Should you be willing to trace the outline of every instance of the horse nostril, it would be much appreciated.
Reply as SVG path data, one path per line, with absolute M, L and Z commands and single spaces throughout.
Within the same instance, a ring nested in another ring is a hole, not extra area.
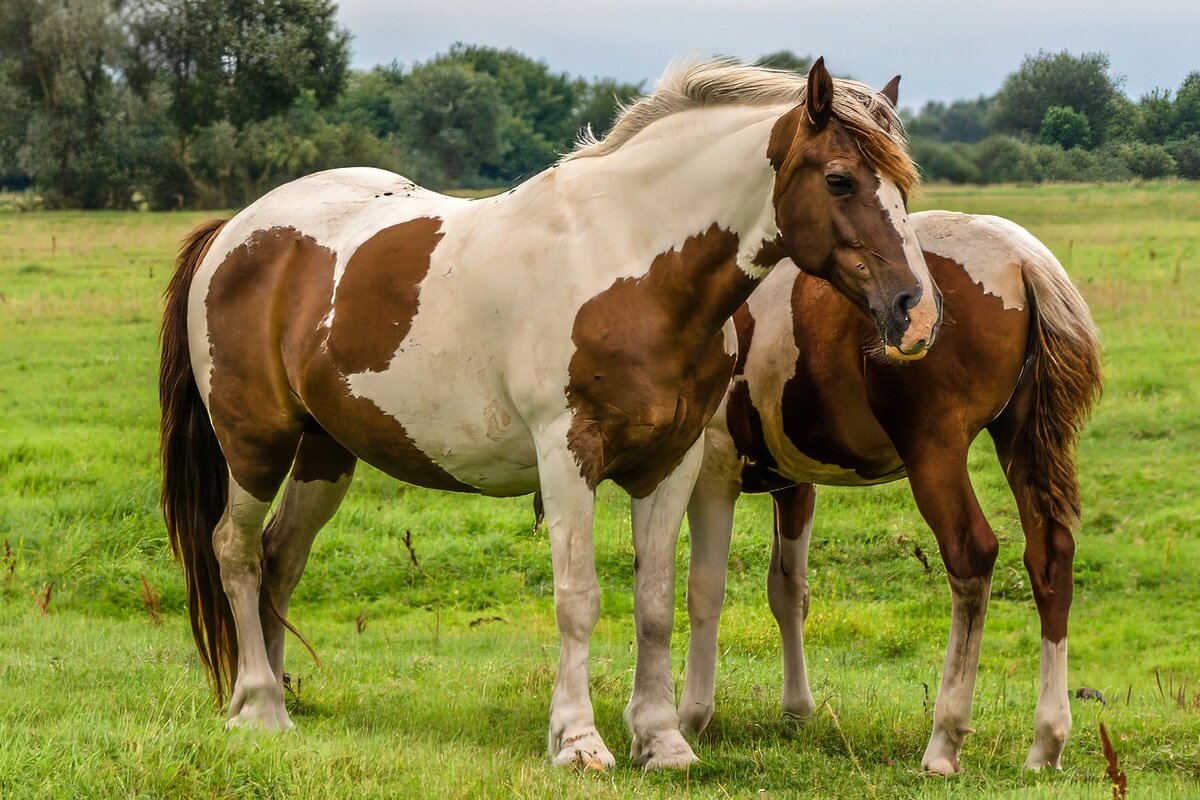
M 915 292 L 904 291 L 897 294 L 893 302 L 893 309 L 897 317 L 902 317 L 919 303 L 922 293 L 919 287 Z

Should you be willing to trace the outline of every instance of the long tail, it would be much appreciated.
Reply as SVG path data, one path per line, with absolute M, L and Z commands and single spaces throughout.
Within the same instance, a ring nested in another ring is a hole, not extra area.
M 1102 392 L 1101 351 L 1100 336 L 1085 300 L 1072 283 L 1061 264 L 1050 251 L 1034 239 L 1037 245 L 1023 263 L 1024 278 L 1032 303 L 1033 314 L 1030 349 L 1032 360 L 1026 380 L 1032 382 L 1032 406 L 1019 437 L 1027 452 L 1031 475 L 1038 488 L 1046 492 L 1054 519 L 1073 530 L 1080 518 L 1080 490 L 1076 475 L 1075 450 L 1078 438 Z
M 202 663 L 211 680 L 217 704 L 221 706 L 236 676 L 237 641 L 232 612 L 221 582 L 218 562 L 213 547 L 213 533 L 227 504 L 228 476 L 226 463 L 197 387 L 190 360 L 187 325 L 188 296 L 195 271 L 224 220 L 212 220 L 197 227 L 182 241 L 175 273 L 166 291 L 161 337 L 160 377 L 162 494 L 161 505 L 172 551 L 183 567 L 191 625 Z

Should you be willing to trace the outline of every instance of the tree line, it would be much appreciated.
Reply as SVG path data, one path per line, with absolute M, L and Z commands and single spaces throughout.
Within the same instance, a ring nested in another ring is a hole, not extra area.
M 1040 53 L 1026 57 L 1020 67 L 1006 78 L 996 95 L 946 104 L 931 102 L 905 119 L 915 157 L 927 179 L 974 183 L 1058 181 L 1114 181 L 1171 177 L 1200 179 L 1200 71 L 1192 71 L 1174 92 L 1158 89 L 1134 101 L 1121 92 L 1121 80 L 1111 75 L 1109 59 L 1104 53 Z
M 544 168 L 585 129 L 606 130 L 619 105 L 641 95 L 645 84 L 573 77 L 515 51 L 459 44 L 423 63 L 350 70 L 349 33 L 337 24 L 334 0 L 5 0 L 0 6 L 0 140 L 0 189 L 23 192 L 25 202 L 61 207 L 226 207 L 242 205 L 281 183 L 316 170 L 353 165 L 385 167 L 439 189 L 510 185 Z M 915 154 L 928 179 L 959 181 L 1117 180 L 1169 176 L 1200 178 L 1200 73 L 1192 73 L 1175 92 L 1158 91 L 1133 102 L 1122 93 L 1104 54 L 1041 53 L 1028 57 L 995 96 L 947 104 L 931 103 L 906 118 Z M 812 59 L 784 51 L 763 56 L 759 64 L 805 73 Z

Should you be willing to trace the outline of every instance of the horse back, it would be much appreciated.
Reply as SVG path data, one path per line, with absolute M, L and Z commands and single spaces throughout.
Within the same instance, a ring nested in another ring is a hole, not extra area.
M 724 419 L 743 461 L 742 480 L 745 491 L 768 491 L 801 482 L 835 485 L 870 485 L 904 477 L 904 458 L 930 441 L 971 441 L 1010 401 L 1021 376 L 1028 350 L 1030 310 L 1022 277 L 1023 244 L 1017 236 L 995 229 L 979 230 L 969 215 L 938 216 L 912 215 L 928 267 L 944 298 L 944 319 L 938 339 L 923 360 L 901 363 L 888 362 L 877 355 L 879 337 L 870 320 L 824 281 L 805 275 L 785 261 L 738 312 L 739 360 Z

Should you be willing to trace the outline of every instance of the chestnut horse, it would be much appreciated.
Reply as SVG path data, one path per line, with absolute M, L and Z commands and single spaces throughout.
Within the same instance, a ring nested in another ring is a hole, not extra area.
M 688 596 L 691 630 L 686 681 L 679 712 L 684 730 L 702 731 L 713 713 L 717 631 L 736 498 L 743 492 L 772 492 L 776 523 L 768 579 L 769 603 L 781 631 L 784 661 L 783 711 L 802 717 L 814 713 L 803 654 L 803 629 L 809 605 L 806 568 L 817 484 L 863 486 L 908 478 L 918 508 L 936 536 L 952 592 L 951 628 L 931 737 L 921 765 L 930 773 L 960 772 L 959 752 L 970 727 L 972 698 L 997 541 L 974 496 L 967 469 L 968 447 L 987 428 L 1018 506 L 1026 541 L 1025 559 L 1041 621 L 1041 682 L 1028 768 L 1058 767 L 1071 724 L 1067 692 L 1067 623 L 1072 594 L 1073 529 L 1081 512 L 1073 448 L 1101 388 L 1098 335 L 1086 304 L 1055 257 L 1023 227 L 997 217 L 930 211 L 910 216 L 931 273 L 944 295 L 945 322 L 936 348 L 921 362 L 898 366 L 881 362 L 870 322 L 822 282 L 783 262 L 735 315 L 740 343 L 736 374 L 727 401 L 707 430 L 704 462 L 688 512 L 692 541 Z
M 445 197 L 380 169 L 345 169 L 319 173 L 279 187 L 224 223 L 202 225 L 185 243 L 167 296 L 161 366 L 163 505 L 171 542 L 184 566 L 194 635 L 220 704 L 229 694 L 228 724 L 291 728 L 282 688 L 285 614 L 316 534 L 342 501 L 359 458 L 398 479 L 427 487 L 505 497 L 541 491 L 550 535 L 561 650 L 550 712 L 549 753 L 555 763 L 608 767 L 615 763 L 594 725 L 587 673 L 588 641 L 600 611 L 592 541 L 594 491 L 609 478 L 633 495 L 638 665 L 626 718 L 633 734 L 632 759 L 649 767 L 683 766 L 696 758 L 678 731 L 670 669 L 674 554 L 678 531 L 702 457 L 701 434 L 727 390 L 735 361 L 730 316 L 784 255 L 836 284 L 851 304 L 871 314 L 890 357 L 918 359 L 933 341 L 941 304 L 908 224 L 904 203 L 916 174 L 891 107 L 867 86 L 833 79 L 820 61 L 806 78 L 724 61 L 687 65 L 667 75 L 654 93 L 625 110 L 608 137 L 587 140 L 559 163 L 504 195 L 473 201 Z M 279 509 L 263 530 L 270 503 L 287 480 Z

